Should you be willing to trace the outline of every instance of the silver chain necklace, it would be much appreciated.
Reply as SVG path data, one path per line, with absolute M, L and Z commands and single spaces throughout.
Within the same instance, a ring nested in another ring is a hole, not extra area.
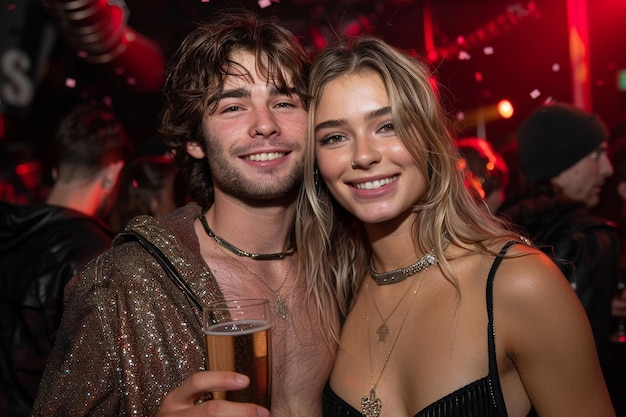
M 289 314 L 289 310 L 287 302 L 281 295 L 280 292 L 286 282 L 294 262 L 290 262 L 289 266 L 279 287 L 275 289 L 271 288 L 260 275 L 243 263 L 243 262 L 224 251 L 223 247 L 217 246 L 220 251 L 244 268 L 263 284 L 268 290 L 272 292 L 275 298 L 275 302 L 274 307 L 276 314 L 285 320 Z

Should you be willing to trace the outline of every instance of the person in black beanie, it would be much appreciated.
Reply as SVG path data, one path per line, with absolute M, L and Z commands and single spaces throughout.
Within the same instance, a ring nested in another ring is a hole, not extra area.
M 500 208 L 500 215 L 512 221 L 552 258 L 567 278 L 586 310 L 594 335 L 600 362 L 605 373 L 609 365 L 610 308 L 618 274 L 619 242 L 615 224 L 592 213 L 590 209 L 598 204 L 600 191 L 606 178 L 613 174 L 613 168 L 607 156 L 608 130 L 598 116 L 567 104 L 556 103 L 540 106 L 518 128 L 518 152 L 519 166 L 524 178 L 523 190 L 519 194 L 506 199 Z

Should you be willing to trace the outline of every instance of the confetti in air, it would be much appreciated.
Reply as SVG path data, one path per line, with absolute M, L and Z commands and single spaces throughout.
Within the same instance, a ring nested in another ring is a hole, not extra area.
M 539 97 L 541 94 L 539 90 L 538 89 L 534 89 L 530 94 L 531 98 L 535 99 Z

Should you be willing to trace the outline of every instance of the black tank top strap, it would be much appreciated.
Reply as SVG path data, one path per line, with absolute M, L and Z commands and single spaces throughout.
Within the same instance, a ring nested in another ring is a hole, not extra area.
M 488 375 L 463 387 L 431 404 L 417 413 L 414 417 L 434 417 L 438 416 L 461 417 L 469 416 L 494 417 L 504 417 L 508 416 L 500 383 L 495 348 L 495 336 L 493 296 L 493 284 L 496 272 L 509 248 L 516 243 L 526 243 L 522 241 L 513 240 L 506 243 L 495 259 L 488 275 L 486 293 L 488 320 L 488 354 L 489 366 Z M 324 417 L 361 417 L 361 413 L 334 393 L 328 382 L 324 388 L 323 413 Z M 537 417 L 531 411 L 530 416 Z
M 500 383 L 497 362 L 497 358 L 495 350 L 495 331 L 493 305 L 493 285 L 496 272 L 506 253 L 511 246 L 521 242 L 514 240 L 507 242 L 496 257 L 489 272 L 486 289 L 486 295 L 488 319 L 488 346 L 489 368 L 489 373 L 492 383 L 494 399 L 497 409 L 506 410 L 504 399 Z

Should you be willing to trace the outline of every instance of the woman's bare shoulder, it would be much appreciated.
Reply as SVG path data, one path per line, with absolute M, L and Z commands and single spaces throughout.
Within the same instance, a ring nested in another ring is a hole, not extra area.
M 586 315 L 578 297 L 566 278 L 552 259 L 536 248 L 523 244 L 511 246 L 499 267 L 494 278 L 494 302 L 503 317 L 507 318 L 506 322 L 513 325 L 518 336 L 523 330 L 537 337 L 548 332 L 554 333 L 570 326 L 579 327 L 585 325 Z M 561 317 L 569 317 L 566 322 Z
M 527 287 L 530 291 L 532 288 L 545 289 L 554 285 L 571 290 L 568 281 L 557 266 L 555 262 L 551 259 L 543 252 L 536 248 L 523 243 L 519 243 L 510 247 L 501 263 L 498 273 L 501 278 L 499 281 L 511 284 L 509 285 Z
M 554 261 L 541 251 L 531 246 L 520 244 L 510 247 L 495 275 L 493 289 L 494 313 L 498 347 L 514 364 L 523 381 L 525 389 L 539 415 L 562 415 L 564 408 L 567 415 L 592 415 L 589 410 L 597 410 L 597 415 L 610 415 L 610 403 L 601 376 L 592 332 L 585 312 L 577 295 Z

